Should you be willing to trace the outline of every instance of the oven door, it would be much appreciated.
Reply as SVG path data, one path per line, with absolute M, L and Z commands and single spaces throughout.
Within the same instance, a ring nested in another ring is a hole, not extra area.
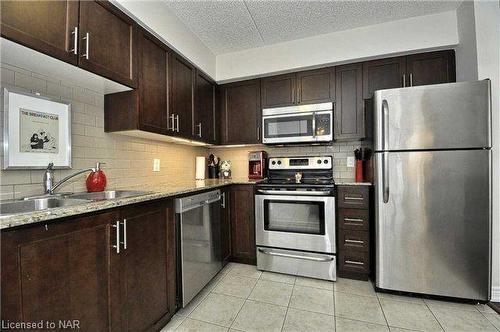
M 300 250 L 324 253 L 336 253 L 335 238 L 335 198 L 331 196 L 305 196 L 256 194 L 255 199 L 256 241 L 257 246 L 263 246 L 286 249 Z
M 270 144 L 312 142 L 325 142 L 332 141 L 332 123 L 333 113 L 330 109 L 329 111 L 312 112 L 292 114 L 268 115 L 263 116 L 262 124 L 263 136 L 263 144 Z

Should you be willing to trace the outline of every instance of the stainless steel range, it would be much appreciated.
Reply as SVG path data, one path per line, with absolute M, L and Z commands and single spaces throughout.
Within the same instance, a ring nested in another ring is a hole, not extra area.
M 332 156 L 319 156 L 317 157 L 290 157 L 268 158 L 268 180 L 257 185 L 257 193 L 255 197 L 256 238 L 257 250 L 257 269 L 330 280 L 336 280 L 335 209 L 334 184 L 332 174 Z

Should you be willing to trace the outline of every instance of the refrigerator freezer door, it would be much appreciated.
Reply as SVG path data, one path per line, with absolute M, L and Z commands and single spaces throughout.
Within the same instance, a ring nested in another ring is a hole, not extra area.
M 490 80 L 481 81 L 442 84 L 376 91 L 374 95 L 375 151 L 385 151 L 472 148 L 491 147 L 490 120 L 491 115 L 490 106 Z
M 490 185 L 491 150 L 457 150 L 452 151 L 398 152 L 388 152 L 385 165 L 388 169 L 384 177 L 384 153 L 375 152 L 376 174 L 376 286 L 383 289 L 394 290 L 478 300 L 488 300 L 490 296 L 490 262 L 491 192 Z M 387 190 L 385 197 L 388 203 L 384 203 L 384 186 Z

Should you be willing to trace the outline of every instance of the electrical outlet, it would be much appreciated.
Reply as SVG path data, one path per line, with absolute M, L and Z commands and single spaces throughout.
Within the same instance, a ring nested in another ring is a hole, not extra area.
M 350 167 L 351 168 L 355 166 L 355 158 L 351 156 L 349 157 L 347 157 L 347 167 Z
M 153 171 L 155 172 L 159 172 L 160 170 L 160 159 L 153 159 Z

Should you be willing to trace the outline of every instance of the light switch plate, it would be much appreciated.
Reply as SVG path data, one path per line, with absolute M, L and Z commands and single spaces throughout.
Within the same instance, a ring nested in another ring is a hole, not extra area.
M 355 158 L 351 156 L 349 157 L 347 157 L 347 167 L 350 167 L 351 168 L 355 166 Z
M 153 171 L 155 172 L 159 172 L 160 170 L 160 159 L 153 159 Z

